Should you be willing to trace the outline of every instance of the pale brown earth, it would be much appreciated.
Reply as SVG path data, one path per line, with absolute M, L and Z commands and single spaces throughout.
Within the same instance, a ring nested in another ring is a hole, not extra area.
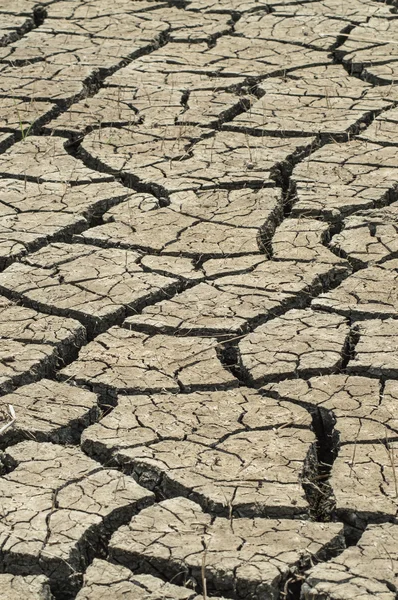
M 398 600 L 398 0 L 0 0 L 0 600 Z

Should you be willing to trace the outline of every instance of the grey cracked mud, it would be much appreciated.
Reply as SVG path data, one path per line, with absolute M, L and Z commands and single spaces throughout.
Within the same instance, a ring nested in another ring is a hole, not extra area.
M 0 315 L 0 487 L 2 491 L 0 595 L 6 599 L 97 600 L 107 598 L 206 600 L 210 597 L 255 600 L 298 598 L 309 600 L 394 599 L 396 595 L 397 443 L 397 172 L 397 7 L 375 0 L 288 0 L 189 0 L 169 3 L 162 0 L 44 0 L 0 0 Z

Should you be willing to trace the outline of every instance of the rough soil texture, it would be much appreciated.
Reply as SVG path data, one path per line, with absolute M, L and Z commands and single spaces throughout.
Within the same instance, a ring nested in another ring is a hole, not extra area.
M 398 600 L 398 0 L 0 0 L 0 599 L 9 600 Z

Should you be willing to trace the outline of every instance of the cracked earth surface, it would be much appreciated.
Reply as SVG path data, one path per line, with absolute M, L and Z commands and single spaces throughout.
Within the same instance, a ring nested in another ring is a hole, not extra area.
M 32 0 L 0 0 L 0 597 L 5 600 L 393 600 L 398 598 L 398 0 Z

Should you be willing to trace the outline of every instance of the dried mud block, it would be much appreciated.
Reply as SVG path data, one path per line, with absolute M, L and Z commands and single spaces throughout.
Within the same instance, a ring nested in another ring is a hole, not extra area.
M 268 516 L 289 516 L 305 514 L 309 509 L 301 483 L 307 460 L 313 457 L 315 438 L 310 430 L 311 418 L 307 411 L 291 403 L 271 399 L 245 387 L 236 390 L 200 392 L 188 394 L 162 394 L 147 396 L 119 396 L 117 407 L 99 423 L 86 429 L 82 437 L 83 450 L 97 460 L 104 461 L 133 474 L 138 482 L 163 494 L 182 495 L 195 500 L 207 509 L 227 515 L 230 510 L 239 515 L 261 514 Z
M 125 393 L 159 392 L 163 390 L 176 392 L 180 391 L 180 385 L 184 389 L 199 388 L 215 386 L 236 386 L 237 380 L 221 365 L 216 352 L 218 345 L 215 339 L 190 337 L 178 338 L 161 335 L 151 336 L 117 327 L 113 327 L 82 349 L 77 360 L 60 372 L 60 376 L 66 379 L 71 378 L 77 383 L 92 386 L 93 391 L 102 391 L 112 396 L 121 391 Z
M 33 0 L 15 0 L 11 6 L 7 0 L 0 0 L 0 12 L 3 15 L 25 15 L 32 16 L 37 5 L 37 1 Z M 42 3 L 46 5 L 46 2 Z
M 138 125 L 144 121 L 146 125 L 159 126 L 174 125 L 177 119 L 184 111 L 181 101 L 183 96 L 182 92 L 171 87 L 166 89 L 154 84 L 135 88 L 123 87 L 111 87 L 101 88 L 93 98 L 86 98 L 73 105 L 66 111 L 60 115 L 47 126 L 47 130 L 63 134 L 81 135 L 93 129 L 100 129 L 105 127 Z
M 116 182 L 72 186 L 61 183 L 37 183 L 7 178 L 0 180 L 0 268 L 4 269 L 8 264 L 30 252 L 35 251 L 51 241 L 65 241 L 72 235 L 80 232 L 97 219 L 106 210 L 128 196 L 128 190 Z
M 219 76 L 210 72 L 191 72 L 181 69 L 174 69 L 175 62 L 180 63 L 182 46 L 171 41 L 167 45 L 169 53 L 165 54 L 161 47 L 147 55 L 141 57 L 107 77 L 104 83 L 104 89 L 114 87 L 122 89 L 125 93 L 129 90 L 134 93 L 137 99 L 141 97 L 143 107 L 145 99 L 145 90 L 150 94 L 168 91 L 170 95 L 174 90 L 183 94 L 184 104 L 191 94 L 198 92 L 215 92 L 236 91 L 245 81 L 245 75 L 227 77 Z M 205 44 L 199 44 L 184 46 L 184 51 L 195 52 L 195 46 L 199 46 L 203 53 L 205 49 Z M 149 110 L 148 95 L 146 101 L 146 108 Z
M 45 576 L 41 575 L 22 576 L 7 574 L 0 574 L 0 585 L 2 597 L 3 600 L 26 600 L 27 597 L 30 600 L 53 600 L 49 585 L 49 581 Z
M 99 412 L 96 395 L 86 390 L 42 378 L 39 382 L 20 387 L 14 392 L 2 397 L 0 404 L 3 415 L 1 429 L 10 419 L 5 410 L 8 405 L 12 405 L 16 415 L 16 420 L 12 427 L 0 434 L 0 446 L 5 447 L 29 439 L 33 439 L 39 442 L 49 442 L 67 444 L 78 443 L 82 430 L 96 421 L 99 416 Z
M 71 234 L 80 232 L 88 225 L 83 217 L 75 216 L 68 214 L 56 213 L 36 213 L 32 212 L 23 214 L 19 214 L 15 211 L 10 211 L 9 215 L 0 217 L 0 266 L 2 269 L 12 262 L 21 258 L 28 252 L 34 251 L 46 244 L 52 239 L 56 240 L 68 238 Z
M 341 34 L 347 29 L 347 23 L 343 20 L 320 14 L 292 15 L 273 13 L 265 14 L 257 10 L 256 12 L 244 15 L 235 26 L 235 33 L 247 39 L 255 39 L 267 41 L 289 42 L 313 49 L 329 51 L 335 47 Z
M 379 380 L 365 377 L 338 374 L 311 378 L 308 380 L 296 379 L 268 385 L 263 388 L 264 393 L 279 400 L 296 402 L 305 407 L 312 413 L 317 423 L 318 428 L 322 430 L 328 445 L 354 444 L 362 442 L 372 442 L 377 443 L 387 437 L 392 440 L 398 441 L 398 421 L 396 417 L 396 409 L 398 394 L 398 382 L 391 380 L 386 381 L 383 387 Z
M 182 256 L 155 255 L 149 254 L 142 257 L 140 263 L 143 267 L 166 276 L 178 278 L 179 280 L 193 282 L 199 282 L 206 279 L 230 275 L 246 274 L 252 271 L 261 263 L 265 260 L 264 254 L 259 253 L 240 256 L 228 256 L 221 258 L 211 258 L 204 261 L 201 265 L 196 262 L 195 257 L 190 258 Z
M 232 44 L 230 36 L 223 36 L 209 53 L 208 58 L 219 59 L 215 64 L 218 73 L 229 76 L 238 76 L 243 75 L 257 77 L 264 77 L 268 75 L 277 74 L 282 70 L 287 72 L 293 69 L 307 67 L 314 65 L 331 63 L 327 53 L 311 48 L 304 48 L 294 43 L 289 43 L 290 40 L 280 41 L 271 40 L 266 43 L 261 39 L 253 38 L 251 33 L 249 39 L 234 37 Z
M 292 77 L 266 79 L 260 86 L 265 95 L 251 104 L 250 108 L 222 127 L 228 130 L 289 136 L 322 134 L 335 139 L 346 140 L 365 118 L 371 116 L 374 111 L 388 108 L 393 105 L 391 100 L 375 93 L 371 86 L 359 80 L 349 81 L 346 73 L 338 77 L 340 65 L 315 67 L 314 73 L 308 74 L 305 69 L 293 71 Z M 284 18 L 279 17 L 283 22 Z
M 330 226 L 326 223 L 315 219 L 299 218 L 289 218 L 283 220 L 281 224 L 277 227 L 271 241 L 272 249 L 272 256 L 275 260 L 282 261 L 290 261 L 326 263 L 333 264 L 337 266 L 347 264 L 345 261 L 335 255 L 328 249 L 327 244 L 329 237 Z
M 190 0 L 187 7 L 187 10 L 214 13 L 244 13 L 256 10 L 268 11 L 270 6 L 266 2 L 255 0 L 244 0 L 243 2 L 238 0 Z
M 51 213 L 60 222 L 63 217 L 62 212 L 66 215 L 75 215 L 77 220 L 83 217 L 90 225 L 106 211 L 131 195 L 130 191 L 120 184 L 114 181 L 110 182 L 90 183 L 73 186 L 60 182 L 48 182 L 40 183 L 3 178 L 0 182 L 0 217 L 7 217 L 28 214 L 33 218 L 33 214 L 40 213 L 42 221 L 48 221 Z
M 351 526 L 357 528 L 362 528 L 370 521 L 384 521 L 396 518 L 398 509 L 398 493 L 396 473 L 396 467 L 398 459 L 398 453 L 397 442 L 388 442 L 388 432 L 383 440 L 376 444 L 364 444 L 360 443 L 343 446 L 340 450 L 337 458 L 333 465 L 329 482 L 332 488 L 335 499 L 335 505 L 338 517 L 342 519 Z
M 144 72 L 147 79 L 149 73 L 161 72 L 163 76 L 170 73 L 191 73 L 197 75 L 203 75 L 228 78 L 263 77 L 279 74 L 283 71 L 314 66 L 331 63 L 327 53 L 310 48 L 304 48 L 296 44 L 271 40 L 265 44 L 262 39 L 246 39 L 242 37 L 221 36 L 210 49 L 206 43 L 185 44 L 183 53 L 180 43 L 172 42 L 134 61 L 134 67 L 130 64 L 130 73 L 133 68 L 136 73 Z M 120 81 L 121 73 L 116 79 Z
M 11 65 L 3 69 L 0 73 L 0 97 L 20 99 L 26 101 L 55 102 L 64 105 L 78 97 L 86 91 L 86 84 L 93 76 L 95 68 L 84 65 L 72 65 L 66 66 L 52 65 L 43 61 L 21 66 L 16 69 Z
M 215 127 L 221 123 L 248 109 L 252 101 L 252 97 L 240 95 L 232 91 L 216 90 L 200 90 L 196 91 L 190 91 L 186 103 L 185 109 L 177 118 L 177 123 L 188 123 L 194 125 L 199 125 L 205 127 Z
M 302 154 L 311 144 L 312 138 L 249 137 L 243 133 L 220 131 L 212 137 L 199 141 L 191 147 L 193 141 L 201 135 L 198 128 L 180 125 L 159 130 L 146 130 L 105 128 L 87 135 L 82 144 L 83 151 L 99 166 L 113 173 L 122 173 L 129 177 L 131 181 L 169 193 L 187 190 L 213 189 L 219 187 L 242 186 L 262 187 L 275 185 L 272 177 L 277 176 L 280 168 Z
M 46 8 L 49 19 L 63 19 L 80 21 L 87 20 L 94 21 L 105 17 L 122 15 L 126 16 L 156 9 L 156 4 L 150 0 L 114 0 L 112 5 L 103 0 L 86 0 L 82 3 L 76 4 L 75 0 L 66 0 L 61 3 L 55 2 L 51 2 Z
M 253 383 L 265 382 L 274 379 L 278 380 L 288 377 L 296 377 L 330 373 L 341 367 L 349 336 L 349 328 L 345 319 L 341 316 L 314 311 L 310 309 L 300 310 L 295 309 L 258 327 L 241 341 L 239 345 L 241 367 Z
M 93 5 L 85 2 L 86 13 L 77 6 L 71 18 L 60 17 L 48 19 L 38 28 L 40 32 L 55 34 L 65 33 L 70 34 L 90 35 L 96 40 L 127 40 L 133 51 L 136 50 L 137 42 L 148 41 L 155 41 L 154 36 L 167 33 L 167 39 L 176 42 L 211 42 L 221 35 L 227 34 L 231 29 L 232 22 L 229 15 L 210 15 L 188 12 L 163 3 L 157 4 L 143 4 L 141 10 L 131 10 L 131 6 L 126 4 L 124 11 L 115 7 L 93 17 Z
M 62 589 L 64 593 L 74 585 L 78 573 L 85 569 L 96 548 L 100 548 L 107 536 L 129 520 L 133 514 L 153 501 L 153 495 L 136 483 L 133 479 L 114 470 L 106 469 L 85 455 L 77 448 L 29 441 L 8 448 L 6 458 L 15 469 L 0 479 L 3 512 L 1 528 L 2 546 L 1 566 L 14 574 L 37 574 L 42 573 L 50 578 L 54 591 Z
M 311 556 L 317 558 L 336 553 L 342 546 L 342 525 L 329 523 L 314 523 L 306 521 L 261 519 L 238 519 L 214 518 L 202 512 L 196 504 L 184 498 L 175 498 L 161 503 L 143 511 L 113 535 L 110 544 L 110 555 L 112 560 L 137 570 L 146 570 L 159 573 L 176 583 L 192 576 L 200 589 L 202 562 L 207 585 L 207 592 L 234 595 L 238 598 L 252 599 L 262 597 L 277 599 L 285 580 L 300 567 L 308 564 Z
M 361 23 L 365 23 L 373 16 L 387 17 L 391 18 L 392 14 L 391 8 L 387 3 L 370 0 L 351 0 L 348 4 L 342 0 L 327 0 L 303 2 L 302 0 L 272 0 L 272 6 L 281 14 L 287 15 L 304 16 L 323 15 L 321 16 L 332 18 L 338 15 L 339 19 L 351 22 L 356 24 Z
M 13 304 L 3 298 L 0 305 L 0 337 L 1 341 L 0 358 L 0 392 L 7 392 L 17 385 L 24 385 L 36 380 L 50 373 L 65 360 L 71 360 L 86 340 L 84 327 L 75 320 L 38 313 L 34 310 Z
M 349 257 L 350 262 L 356 267 L 361 268 L 369 264 L 381 262 L 398 255 L 398 203 L 395 202 L 389 206 L 369 211 L 362 211 L 345 219 L 343 230 L 331 239 L 331 248 Z
M 125 325 L 134 329 L 148 330 L 153 329 L 160 332 L 177 332 L 187 335 L 195 333 L 205 335 L 236 334 L 244 331 L 256 321 L 274 317 L 286 309 L 300 306 L 307 303 L 308 298 L 321 290 L 323 285 L 337 280 L 345 274 L 345 270 L 320 264 L 304 265 L 302 263 L 265 261 L 257 266 L 249 273 L 220 277 L 211 282 L 203 282 L 168 299 L 144 308 L 140 315 L 133 315 L 125 320 Z
M 213 258 L 205 261 L 202 266 L 202 270 L 207 278 L 225 275 L 249 272 L 256 268 L 256 266 L 264 261 L 264 254 L 257 253 L 257 254 L 239 256 L 235 257 L 226 256 L 221 258 Z
M 311 304 L 314 309 L 319 309 L 337 313 L 353 319 L 378 318 L 398 318 L 398 260 L 388 262 L 381 266 L 375 266 L 362 269 L 347 278 L 334 290 L 325 293 L 313 300 Z M 394 268 L 388 268 L 392 262 Z
M 342 58 L 344 63 L 355 73 L 362 73 L 366 79 L 375 83 L 394 83 L 398 81 L 398 50 L 395 42 L 398 31 L 398 20 L 391 15 L 388 19 L 384 18 L 372 17 L 365 23 L 359 26 L 348 36 L 346 40 L 337 50 L 337 55 Z
M 1 100 L 2 108 L 0 119 L 0 130 L 16 132 L 23 137 L 27 136 L 31 132 L 33 127 L 50 118 L 55 108 L 54 104 L 48 102 L 24 101 L 11 98 L 7 99 L 5 98 Z
M 111 209 L 103 218 L 104 224 L 86 231 L 81 235 L 82 240 L 104 246 L 116 246 L 179 256 L 187 256 L 204 258 L 230 256 L 260 252 L 260 247 L 265 246 L 276 225 L 282 217 L 282 199 L 280 190 L 266 188 L 258 190 L 243 189 L 235 190 L 220 189 L 194 192 L 190 191 L 172 194 L 169 201 L 163 202 L 148 194 L 134 194 L 127 201 Z
M 371 319 L 355 323 L 355 332 L 359 339 L 355 347 L 355 354 L 353 359 L 348 362 L 347 369 L 348 373 L 378 377 L 396 378 L 398 373 L 398 322 L 396 319 L 389 318 L 385 319 Z
M 99 600 L 103 595 L 108 593 L 111 597 L 118 599 L 123 597 L 138 600 L 203 600 L 203 596 L 198 596 L 194 590 L 184 587 L 171 584 L 151 575 L 138 575 L 134 574 L 128 569 L 120 565 L 116 565 L 99 559 L 95 559 L 87 570 L 84 576 L 84 585 L 76 597 L 76 600 Z
M 115 30 L 119 30 L 119 40 L 99 35 L 90 35 L 80 29 L 83 35 L 76 34 L 79 29 L 67 33 L 42 31 L 40 27 L 30 32 L 20 40 L 16 41 L 8 47 L 11 52 L 2 62 L 8 62 L 12 65 L 41 62 L 51 65 L 65 66 L 65 64 L 87 66 L 99 69 L 112 69 L 123 63 L 125 59 L 134 57 L 136 53 L 152 49 L 159 41 L 161 35 L 168 30 L 168 25 L 154 19 L 138 20 L 133 17 L 126 16 L 123 20 L 123 25 L 115 23 Z M 112 23 L 113 17 L 108 17 L 104 22 Z M 74 29 L 72 23 L 68 23 L 68 30 Z M 126 49 L 126 36 L 129 41 Z M 80 26 L 84 27 L 84 21 Z
M 319 600 L 326 597 L 331 600 L 339 600 L 343 598 L 356 598 L 360 600 L 365 600 L 371 597 L 382 600 L 395 600 L 398 583 L 397 577 L 398 559 L 397 544 L 398 528 L 396 524 L 387 523 L 380 525 L 369 525 L 357 544 L 344 550 L 342 554 L 325 563 L 317 565 L 308 571 L 301 593 L 302 600 Z
M 193 258 L 186 258 L 182 256 L 165 256 L 148 254 L 141 258 L 140 263 L 143 267 L 155 273 L 159 273 L 167 277 L 173 277 L 183 281 L 201 281 L 205 276 L 203 269 L 198 266 Z
M 358 140 L 345 143 L 329 144 L 317 150 L 295 167 L 291 179 L 296 188 L 296 200 L 291 213 L 291 217 L 310 216 L 321 217 L 330 221 L 338 221 L 356 210 L 374 208 L 395 200 L 398 177 L 398 159 L 395 147 L 386 147 Z
M 267 95 L 253 103 L 249 109 L 236 117 L 230 123 L 224 124 L 223 129 L 231 131 L 245 131 L 251 134 L 278 135 L 292 136 L 299 135 L 315 135 L 320 134 L 346 140 L 351 132 L 356 129 L 358 123 L 384 102 L 380 102 L 364 100 L 355 103 L 348 99 L 332 98 L 328 99 L 298 96 L 276 95 Z
M 79 160 L 68 154 L 64 146 L 65 140 L 58 137 L 50 137 L 30 136 L 14 145 L 0 156 L 0 174 L 7 177 L 15 177 L 22 180 L 27 179 L 37 182 L 53 182 L 67 185 L 71 183 L 76 184 L 86 184 L 114 180 L 111 175 L 101 173 L 88 168 Z
M 382 113 L 374 119 L 374 120 L 364 132 L 360 134 L 359 138 L 371 142 L 386 145 L 392 145 L 396 146 L 397 142 L 398 128 L 398 110 L 394 108 L 384 113 Z
M 139 254 L 119 249 L 99 249 L 94 246 L 79 244 L 50 244 L 27 258 L 26 263 L 15 263 L 6 269 L 0 276 L 0 291 L 17 299 L 22 299 L 30 305 L 45 311 L 75 318 L 83 322 L 90 334 L 100 332 L 146 304 L 166 296 L 174 291 L 177 280 L 154 273 L 146 273 L 138 263 Z
M 125 42 L 124 47 L 125 57 L 140 50 L 149 50 L 144 44 L 152 42 L 155 46 L 155 42 L 160 40 L 160 34 L 164 34 L 170 30 L 170 25 L 162 20 L 163 16 L 159 10 L 149 12 L 143 3 L 142 12 L 131 11 L 126 4 L 124 11 L 113 5 L 106 10 L 93 17 L 89 16 L 93 11 L 93 4 L 84 2 L 81 6 L 75 4 L 69 17 L 65 18 L 65 14 L 72 3 L 64 2 L 64 15 L 54 14 L 48 18 L 35 30 L 36 34 L 43 36 L 48 42 L 45 46 L 47 59 L 51 60 L 55 52 L 62 50 L 62 42 L 64 35 L 83 36 L 90 39 L 94 44 L 101 42 L 107 47 L 112 46 L 114 41 Z M 25 44 L 30 48 L 35 48 L 37 44 L 37 37 L 30 37 Z M 156 9 L 156 4 L 151 6 Z
M 269 221 L 276 220 L 282 217 L 283 198 L 279 189 L 246 189 L 223 189 L 198 192 L 188 191 L 172 194 L 170 198 L 170 208 L 194 219 L 238 227 L 253 228 L 261 228 L 265 229 Z
M 1 18 L 0 35 L 0 47 L 4 47 L 17 40 L 33 28 L 34 28 L 34 23 L 33 19 L 22 14 L 17 15 L 7 14 L 3 13 Z M 32 7 L 31 17 L 33 17 L 33 9 Z
M 160 21 L 169 25 L 169 40 L 172 42 L 211 42 L 222 35 L 226 35 L 232 28 L 233 22 L 229 15 L 225 14 L 212 14 L 188 12 L 174 7 L 167 6 L 152 12 L 149 18 L 155 18 Z
M 309 69 L 305 68 L 296 70 L 283 76 L 268 78 L 259 83 L 259 90 L 272 97 L 282 95 L 292 97 L 296 96 L 313 98 L 313 102 L 329 99 L 329 108 L 333 108 L 335 102 L 339 108 L 339 102 L 347 101 L 345 108 L 356 106 L 357 102 L 369 96 L 371 98 L 377 97 L 392 103 L 390 96 L 394 92 L 389 88 L 375 88 L 370 84 L 349 75 L 342 65 L 330 63 L 323 65 L 315 65 Z M 322 3 L 314 2 L 311 6 L 316 6 Z M 289 101 L 286 97 L 283 101 Z

